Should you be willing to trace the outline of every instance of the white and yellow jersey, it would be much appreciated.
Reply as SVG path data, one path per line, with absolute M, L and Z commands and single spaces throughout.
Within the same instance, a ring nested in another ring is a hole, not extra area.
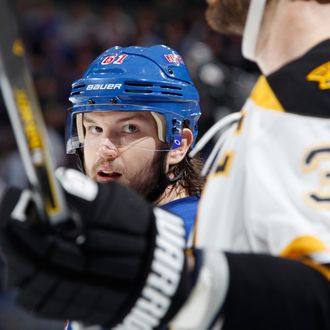
M 223 136 L 223 143 L 208 177 L 206 186 L 200 204 L 195 235 L 195 244 L 200 247 L 213 247 L 236 252 L 261 252 L 291 257 L 312 264 L 330 264 L 330 61 L 329 52 L 320 57 L 320 52 L 330 45 L 329 41 L 319 45 L 299 60 L 290 63 L 279 71 L 267 77 L 261 76 L 241 112 L 240 120 L 230 127 Z M 323 269 L 326 274 L 330 277 L 330 271 Z

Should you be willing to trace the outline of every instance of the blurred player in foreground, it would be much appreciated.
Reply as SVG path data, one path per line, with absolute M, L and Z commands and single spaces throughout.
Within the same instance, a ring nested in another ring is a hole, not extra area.
M 75 212 L 79 226 L 43 228 L 35 224 L 35 217 L 22 201 L 20 191 L 8 191 L 5 195 L 1 215 L 1 240 L 9 262 L 9 275 L 12 283 L 20 288 L 19 301 L 26 307 L 51 318 L 83 320 L 86 325 L 101 324 L 110 329 L 159 329 L 169 322 L 174 329 L 330 329 L 329 244 L 329 221 L 327 191 L 328 175 L 327 167 L 321 167 L 320 188 L 315 187 L 316 181 L 312 172 L 328 159 L 327 154 L 330 145 L 328 72 L 330 32 L 328 21 L 330 6 L 326 1 L 210 1 L 208 17 L 219 30 L 241 33 L 244 25 L 243 52 L 248 58 L 255 58 L 264 74 L 261 78 L 241 114 L 230 117 L 226 122 L 239 121 L 224 133 L 210 161 L 215 160 L 198 214 L 198 223 L 195 235 L 198 248 L 184 254 L 185 232 L 182 219 L 149 204 L 139 196 L 114 182 L 100 185 L 69 170 L 59 169 L 59 179 L 66 191 L 69 204 Z M 231 180 L 234 173 L 237 186 L 228 186 L 225 179 Z M 245 23 L 249 5 L 253 24 Z M 231 195 L 230 187 L 239 197 L 243 190 L 247 194 L 235 200 L 235 194 Z M 263 214 L 254 205 L 262 202 Z M 264 132 L 277 133 L 270 139 Z M 227 193 L 234 198 L 226 203 Z M 294 118 L 298 128 L 291 126 Z M 276 161 L 280 169 L 272 166 Z M 255 190 L 248 189 L 254 183 Z
M 243 53 L 246 57 L 257 62 L 263 73 L 242 110 L 237 123 L 227 130 L 223 139 L 219 140 L 214 159 L 200 212 L 200 225 L 197 230 L 197 245 L 210 246 L 226 250 L 263 252 L 290 257 L 317 265 L 330 263 L 330 187 L 328 178 L 330 169 L 330 64 L 329 60 L 330 42 L 330 24 L 324 19 L 330 11 L 330 4 L 320 4 L 328 1 L 252 1 L 244 32 Z M 225 22 L 220 15 L 229 11 L 231 1 L 210 1 L 207 17 L 211 26 L 221 32 L 238 32 L 243 30 L 243 15 L 236 15 L 236 21 Z M 241 1 L 241 11 L 245 12 L 249 1 Z M 320 267 L 329 279 L 329 269 Z M 257 34 L 259 21 L 262 26 Z

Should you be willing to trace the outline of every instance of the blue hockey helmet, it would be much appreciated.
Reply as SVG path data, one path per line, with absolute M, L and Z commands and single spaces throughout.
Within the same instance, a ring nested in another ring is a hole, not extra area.
M 97 111 L 150 111 L 156 121 L 158 129 L 158 135 L 161 141 L 165 142 L 170 146 L 174 145 L 183 127 L 189 127 L 194 135 L 194 143 L 198 132 L 197 123 L 200 116 L 199 96 L 181 56 L 174 50 L 164 45 L 157 45 L 149 47 L 132 46 L 125 48 L 117 46 L 107 50 L 94 60 L 81 78 L 72 84 L 72 89 L 69 100 L 74 104 L 68 111 L 66 133 L 66 147 L 67 153 L 75 153 L 77 149 L 83 147 L 83 130 L 79 114 Z

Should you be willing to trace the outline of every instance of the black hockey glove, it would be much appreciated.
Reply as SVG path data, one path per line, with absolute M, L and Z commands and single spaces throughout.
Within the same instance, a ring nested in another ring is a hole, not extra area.
M 139 329 L 138 325 L 142 323 L 150 329 L 158 329 L 170 319 L 182 304 L 188 294 L 189 280 L 185 264 L 184 249 L 184 229 L 181 219 L 160 209 L 154 208 L 134 192 L 115 183 L 97 185 L 77 171 L 60 169 L 59 179 L 64 189 L 74 223 L 80 222 L 79 233 L 65 224 L 59 225 L 49 225 L 41 223 L 38 218 L 35 205 L 28 190 L 22 191 L 13 188 L 6 192 L 1 204 L 0 215 L 0 245 L 7 257 L 8 269 L 8 285 L 18 287 L 18 302 L 26 308 L 44 317 L 62 320 L 70 319 L 82 321 L 88 324 L 100 324 L 109 328 L 122 323 L 117 329 Z

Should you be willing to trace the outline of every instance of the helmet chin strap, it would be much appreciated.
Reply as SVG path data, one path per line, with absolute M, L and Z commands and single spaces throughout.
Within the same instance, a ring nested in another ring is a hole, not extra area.
M 180 172 L 177 176 L 173 178 L 169 178 L 165 172 L 165 162 L 167 154 L 167 152 L 163 152 L 160 156 L 159 163 L 159 168 L 158 172 L 159 174 L 158 178 L 157 183 L 150 191 L 147 195 L 146 198 L 149 202 L 154 202 L 158 200 L 164 192 L 168 186 L 173 185 L 183 177 L 183 171 L 180 171 Z
M 251 0 L 248 11 L 245 25 L 243 33 L 242 44 L 242 53 L 245 58 L 252 61 L 255 61 L 255 56 L 257 41 L 259 33 L 260 28 L 262 21 L 267 0 Z
M 159 177 L 158 184 L 154 187 L 153 188 L 146 197 L 148 201 L 153 203 L 154 202 L 158 200 L 164 192 L 167 187 L 171 185 L 173 185 L 183 177 L 183 172 L 181 171 L 177 176 L 173 178 L 169 178 L 165 173 L 162 173 Z

